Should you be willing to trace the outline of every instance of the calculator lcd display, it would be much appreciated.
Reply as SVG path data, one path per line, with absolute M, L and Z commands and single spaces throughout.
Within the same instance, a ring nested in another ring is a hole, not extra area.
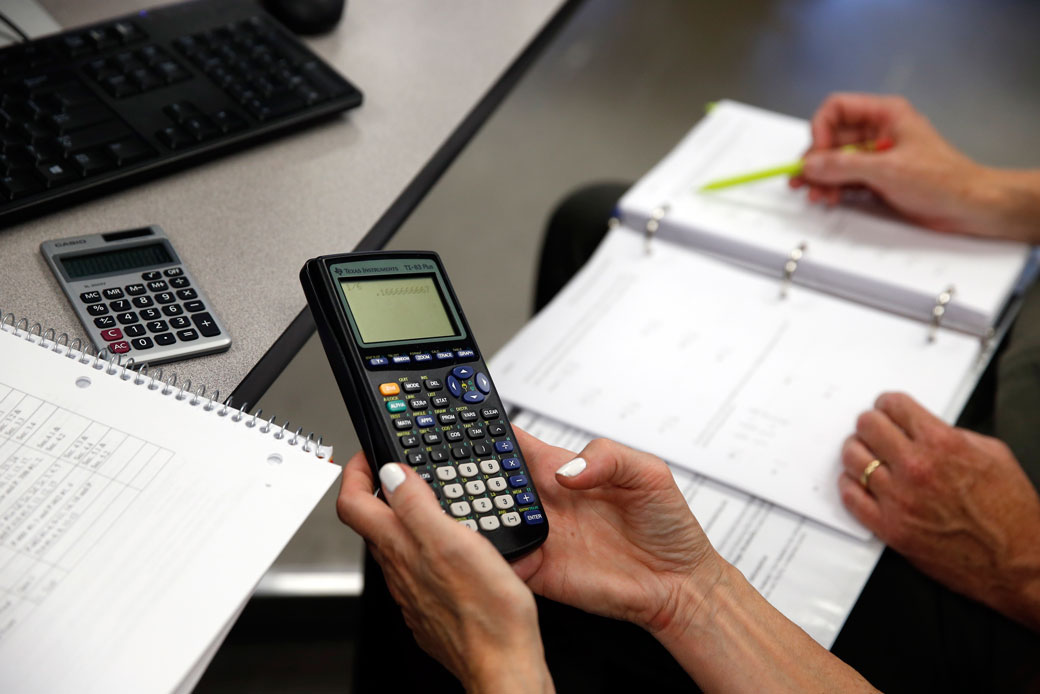
M 145 245 L 127 247 L 81 255 L 61 257 L 59 259 L 66 274 L 72 280 L 95 276 L 126 272 L 175 262 L 165 243 L 154 243 Z
M 450 317 L 443 297 L 432 275 L 409 275 L 400 277 L 373 279 L 351 279 L 341 281 L 341 286 L 361 337 L 366 344 L 445 337 L 458 337 L 458 332 Z

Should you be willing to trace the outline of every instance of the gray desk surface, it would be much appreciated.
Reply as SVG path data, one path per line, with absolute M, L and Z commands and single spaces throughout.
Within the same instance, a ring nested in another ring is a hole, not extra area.
M 37 248 L 43 240 L 155 224 L 164 228 L 229 329 L 234 343 L 228 353 L 184 361 L 168 368 L 195 382 L 227 393 L 237 386 L 306 304 L 297 277 L 307 257 L 352 250 L 464 118 L 558 10 L 564 0 L 499 1 L 349 0 L 344 19 L 334 32 L 307 43 L 363 91 L 366 103 L 344 117 L 187 170 L 5 229 L 0 231 L 0 309 L 71 335 L 82 335 L 82 329 Z M 61 26 L 70 27 L 130 12 L 148 4 L 135 0 L 40 0 Z

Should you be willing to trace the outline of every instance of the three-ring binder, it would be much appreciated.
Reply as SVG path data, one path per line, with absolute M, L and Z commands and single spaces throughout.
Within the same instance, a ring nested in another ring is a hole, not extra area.
M 952 284 L 936 296 L 935 303 L 932 309 L 927 341 L 931 343 L 936 341 L 937 335 L 948 306 L 955 294 L 955 288 Z
M 654 234 L 658 231 L 661 221 L 667 213 L 669 208 L 668 204 L 663 204 L 652 210 L 645 226 L 644 239 L 645 237 L 645 251 L 648 256 L 651 251 L 651 244 Z
M 803 240 L 800 244 L 791 250 L 783 267 L 783 274 L 780 286 L 780 299 L 786 299 L 793 280 L 794 275 L 797 270 L 799 262 L 807 251 L 808 247 L 808 243 Z

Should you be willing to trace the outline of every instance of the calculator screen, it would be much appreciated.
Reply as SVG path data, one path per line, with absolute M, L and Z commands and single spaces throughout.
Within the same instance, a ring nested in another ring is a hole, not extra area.
M 409 275 L 402 277 L 371 279 L 351 279 L 341 281 L 341 286 L 361 337 L 366 344 L 395 341 L 458 336 L 458 332 L 450 317 L 443 297 L 432 275 Z
M 69 278 L 74 280 L 92 276 L 126 272 L 175 262 L 165 243 L 149 244 L 60 258 L 61 265 Z

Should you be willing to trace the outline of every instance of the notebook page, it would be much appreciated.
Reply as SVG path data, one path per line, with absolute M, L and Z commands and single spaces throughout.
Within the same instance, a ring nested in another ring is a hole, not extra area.
M 598 435 L 608 436 L 864 539 L 869 534 L 843 507 L 837 493 L 841 442 L 853 430 L 856 417 L 884 390 L 904 390 L 949 421 L 956 413 L 946 412 L 967 374 L 975 375 L 980 341 L 967 335 L 944 331 L 936 343 L 926 344 L 926 327 L 917 322 L 796 286 L 785 301 L 778 298 L 778 282 L 676 245 L 663 244 L 647 257 L 638 235 L 621 227 L 609 233 L 593 257 L 546 309 L 523 328 L 492 360 L 498 390 L 508 401 Z
M 337 476 L 338 467 L 260 431 L 232 418 L 177 398 L 176 387 L 166 396 L 62 356 L 0 330 L 0 545 L 0 691 L 174 691 L 224 630 L 259 579 Z
M 733 488 L 679 467 L 670 466 L 676 482 L 712 544 L 726 560 L 733 564 L 770 603 L 824 647 L 831 647 L 882 552 L 883 544 L 875 538 L 860 540 Z M 592 435 L 529 411 L 523 410 L 511 419 L 514 425 L 551 444 L 578 452 L 591 440 Z
M 880 209 L 845 205 L 834 207 L 809 204 L 805 192 L 790 190 L 784 176 L 707 193 L 697 192 L 698 187 L 710 181 L 798 160 L 810 143 L 808 122 L 725 100 L 712 110 L 659 164 L 627 193 L 619 205 L 632 228 L 641 228 L 651 211 L 666 201 L 670 206 L 662 224 L 662 233 L 754 265 L 778 276 L 790 251 L 805 241 L 809 247 L 797 270 L 798 281 L 865 302 L 928 320 L 937 294 L 951 284 L 957 291 L 945 320 L 980 336 L 995 322 L 1028 258 L 1029 248 L 1022 244 L 937 233 L 908 224 Z

